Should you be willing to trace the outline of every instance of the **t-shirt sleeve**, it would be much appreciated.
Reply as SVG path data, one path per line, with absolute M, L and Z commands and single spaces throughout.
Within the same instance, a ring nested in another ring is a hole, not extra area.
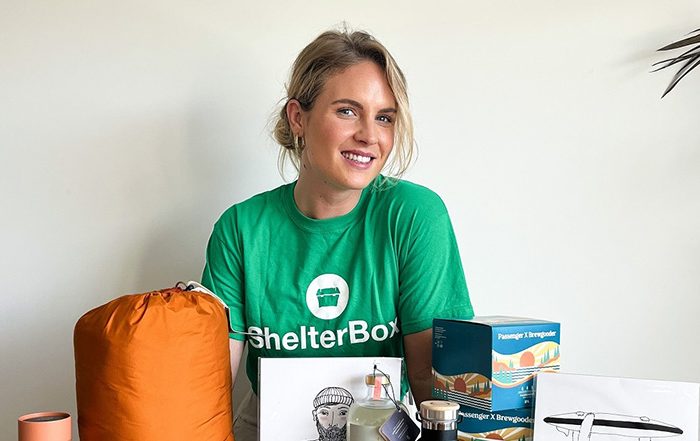
M 408 224 L 405 240 L 399 252 L 399 314 L 402 333 L 406 335 L 432 328 L 433 318 L 458 319 L 471 319 L 474 315 L 468 291 L 454 231 L 445 205 L 437 195 L 431 193 L 415 210 Z
M 206 261 L 201 283 L 220 297 L 229 306 L 230 323 L 233 330 L 243 332 L 247 329 L 245 319 L 244 275 L 242 261 L 234 231 L 227 231 L 226 224 L 229 223 L 222 218 L 215 226 L 208 243 L 206 254 Z M 230 334 L 230 338 L 238 340 L 245 340 L 245 334 L 235 332 Z

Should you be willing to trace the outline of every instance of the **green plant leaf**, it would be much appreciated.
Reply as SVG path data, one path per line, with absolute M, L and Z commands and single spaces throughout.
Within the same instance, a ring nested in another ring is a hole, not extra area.
M 656 72 L 663 69 L 676 65 L 680 63 L 684 63 L 677 71 L 664 92 L 661 98 L 665 97 L 685 76 L 700 64 L 700 28 L 686 34 L 690 36 L 658 49 L 658 51 L 665 51 L 690 46 L 694 46 L 677 56 L 651 64 L 653 68 L 652 72 Z
M 663 51 L 675 49 L 686 46 L 692 44 L 700 44 L 700 35 L 695 35 L 678 41 L 663 47 L 656 51 Z M 691 32 L 690 35 L 700 31 L 700 28 Z
M 663 98 L 667 94 L 677 85 L 679 81 L 683 78 L 691 71 L 700 64 L 700 54 L 698 54 L 692 58 L 677 72 L 669 85 L 663 94 L 661 98 Z
M 652 64 L 652 66 L 655 66 L 663 64 L 663 66 L 660 66 L 650 72 L 655 72 L 663 69 L 683 61 L 692 58 L 700 53 L 700 45 L 687 51 L 682 54 L 675 57 L 657 62 Z

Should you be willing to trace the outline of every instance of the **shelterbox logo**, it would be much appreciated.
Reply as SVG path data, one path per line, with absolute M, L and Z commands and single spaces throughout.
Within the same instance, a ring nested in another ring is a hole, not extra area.
M 314 279 L 309 285 L 306 292 L 306 304 L 312 314 L 319 319 L 328 320 L 334 319 L 340 316 L 344 311 L 347 306 L 349 298 L 349 288 L 347 283 L 341 276 L 334 274 L 322 274 Z

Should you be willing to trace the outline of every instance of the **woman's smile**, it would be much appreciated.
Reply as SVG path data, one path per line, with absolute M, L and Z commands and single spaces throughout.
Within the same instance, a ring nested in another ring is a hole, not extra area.
M 362 169 L 367 169 L 371 167 L 371 162 L 375 159 L 374 156 L 368 153 L 360 151 L 344 151 L 340 154 L 353 166 Z

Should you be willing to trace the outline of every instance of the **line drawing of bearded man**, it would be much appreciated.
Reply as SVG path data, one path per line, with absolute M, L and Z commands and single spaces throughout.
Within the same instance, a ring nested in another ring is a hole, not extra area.
M 318 441 L 346 441 L 346 429 L 347 417 L 350 406 L 354 401 L 352 394 L 344 388 L 332 386 L 334 387 L 327 387 L 318 392 L 313 401 L 314 408 L 312 413 L 319 436 Z

